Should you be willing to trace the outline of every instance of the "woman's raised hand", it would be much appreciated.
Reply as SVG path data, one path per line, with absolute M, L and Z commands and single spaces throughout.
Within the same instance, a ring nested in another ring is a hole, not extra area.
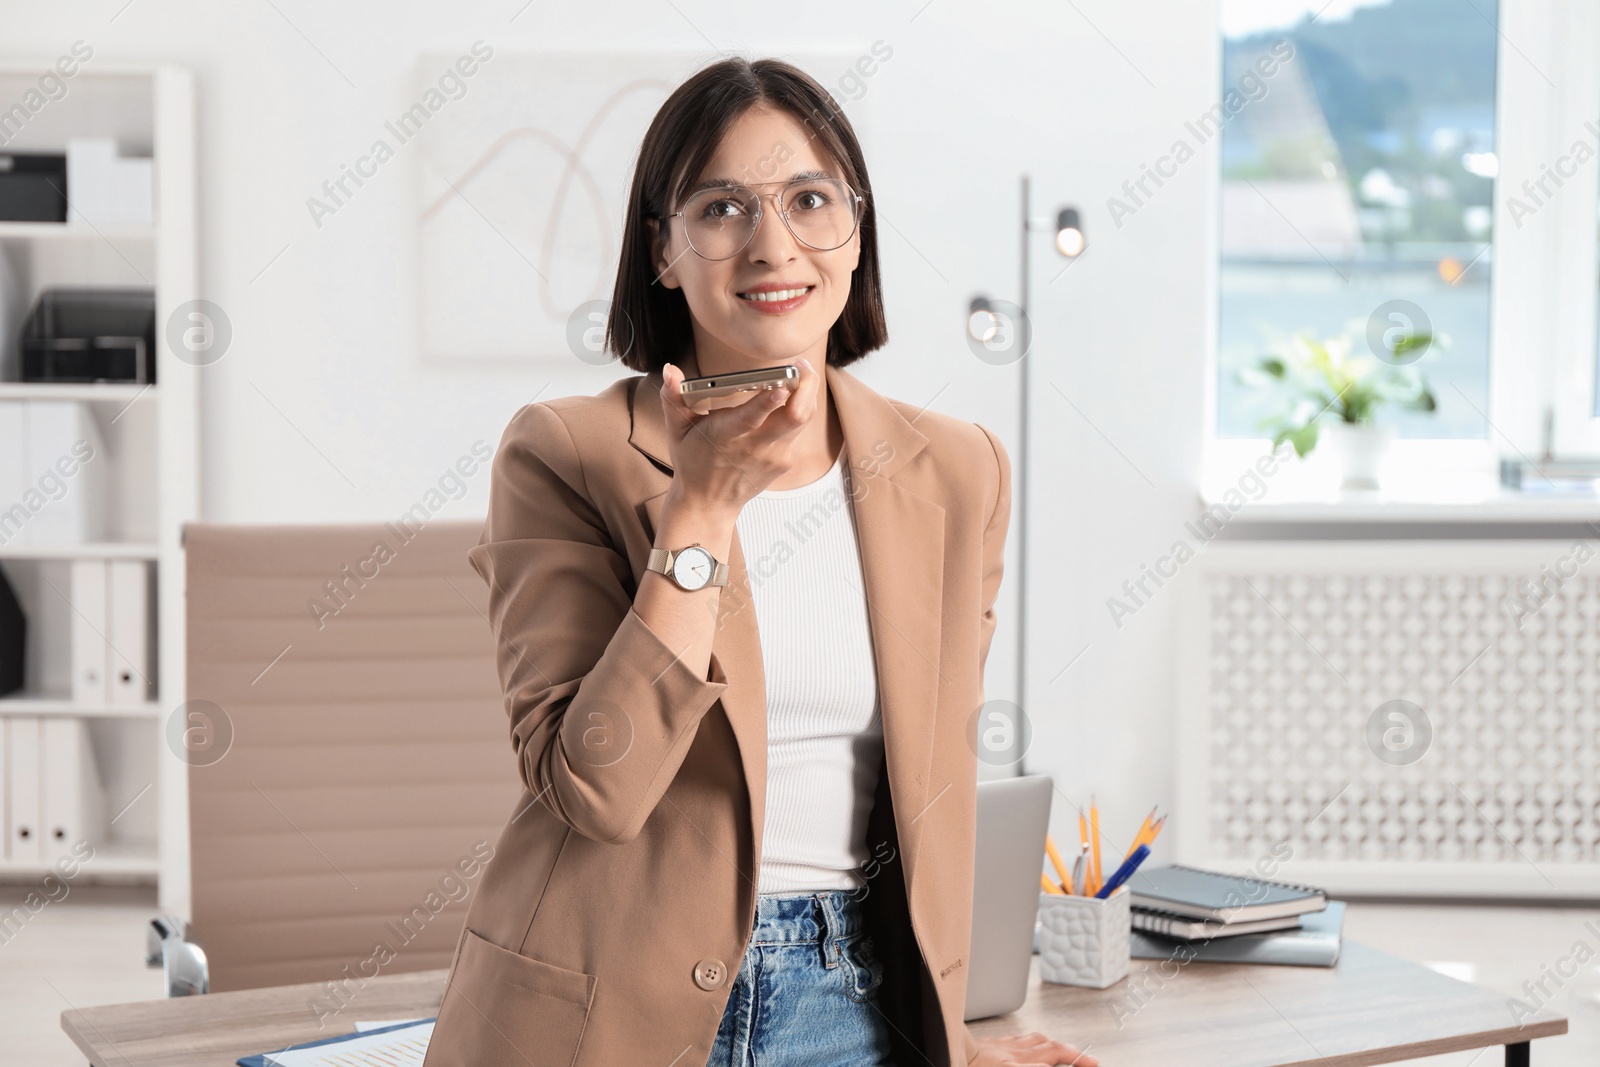
M 741 404 L 698 415 L 686 405 L 679 391 L 684 375 L 680 368 L 668 363 L 664 368 L 661 398 L 669 431 L 669 446 L 675 473 L 672 491 L 682 505 L 695 510 L 736 515 L 745 502 L 770 485 L 791 467 L 801 431 L 820 403 L 821 376 L 803 356 L 797 360 L 799 382 L 793 391 L 785 387 L 755 391 Z

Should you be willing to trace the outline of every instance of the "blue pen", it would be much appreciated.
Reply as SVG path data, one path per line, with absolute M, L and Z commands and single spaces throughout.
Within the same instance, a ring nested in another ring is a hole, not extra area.
M 1131 876 L 1137 868 L 1150 853 L 1150 847 L 1146 844 L 1141 844 L 1119 867 L 1107 882 L 1094 896 L 1099 899 L 1105 899 Z

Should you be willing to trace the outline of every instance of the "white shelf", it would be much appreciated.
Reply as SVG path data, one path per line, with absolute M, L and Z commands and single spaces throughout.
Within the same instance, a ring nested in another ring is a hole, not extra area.
M 107 718 L 159 718 L 162 706 L 158 701 L 133 705 L 81 704 L 64 697 L 53 697 L 23 692 L 0 697 L 0 716 Z
M 1418 497 L 1380 491 L 1345 491 L 1324 496 L 1295 499 L 1272 499 L 1248 502 L 1231 517 L 1229 525 L 1266 526 L 1271 524 L 1361 522 L 1427 523 L 1432 522 L 1482 523 L 1512 522 L 1531 523 L 1600 523 L 1600 496 L 1564 497 L 1502 491 L 1450 499 Z M 1202 508 L 1221 503 L 1220 497 L 1202 493 Z
M 87 718 L 108 797 L 143 798 L 113 829 L 127 835 L 98 843 L 83 878 L 135 876 L 157 885 L 159 910 L 187 917 L 189 910 L 187 765 L 169 752 L 160 720 L 185 701 L 186 662 L 184 525 L 200 518 L 199 389 L 203 369 L 178 357 L 163 340 L 154 354 L 159 386 L 133 383 L 28 383 L 0 380 L 0 399 L 80 401 L 90 405 L 104 437 L 104 458 L 112 468 L 105 482 L 106 538 L 132 538 L 89 544 L 0 546 L 0 565 L 43 583 L 45 570 L 79 558 L 148 560 L 155 571 L 159 701 L 130 706 L 78 704 L 68 700 L 53 676 L 30 681 L 31 691 L 0 699 L 0 723 L 28 715 Z M 154 224 L 0 222 L 0 252 L 14 267 L 0 299 L 13 319 L 26 312 L 44 289 L 55 286 L 154 286 L 156 323 L 167 322 L 185 302 L 207 295 L 198 272 L 195 80 L 192 71 L 170 65 L 100 67 L 97 60 L 73 78 L 71 94 L 56 101 L 7 146 L 10 151 L 60 151 L 71 137 L 112 137 L 127 151 L 154 159 Z M 0 64 L 3 99 L 20 98 L 55 58 L 41 55 Z M 35 879 L 50 867 L 0 864 L 0 877 Z M 46 587 L 56 622 L 62 607 Z M 61 647 L 52 645 L 50 663 L 59 662 Z M 45 638 L 61 642 L 58 624 Z
M 155 242 L 158 229 L 153 224 L 137 223 L 111 223 L 43 222 L 0 221 L 0 240 L 101 241 L 136 241 Z
M 72 882 L 94 882 L 108 876 L 117 880 L 152 881 L 159 873 L 159 862 L 155 844 L 108 842 L 90 842 L 95 854 L 86 861 L 77 861 L 78 872 Z M 60 874 L 53 863 L 0 859 L 0 880 L 14 881 L 21 879 L 35 880 L 51 873 Z
M 90 383 L 26 382 L 0 381 L 0 400 L 68 400 L 123 404 L 138 399 L 154 399 L 158 394 L 158 386 L 154 384 L 108 382 Z
M 1200 479 L 1199 504 L 1212 513 L 1214 525 L 1260 528 L 1292 524 L 1339 523 L 1469 523 L 1582 524 L 1600 521 L 1600 492 L 1539 482 L 1526 491 L 1508 490 L 1499 482 L 1499 455 L 1488 441 L 1397 441 L 1380 475 L 1382 490 L 1346 490 L 1341 488 L 1337 457 L 1322 446 L 1303 459 L 1271 460 L 1266 441 L 1221 440 L 1210 443 Z
M 159 546 L 153 543 L 135 542 L 86 542 L 77 544 L 15 545 L 0 546 L 0 559 L 72 560 L 87 558 L 157 560 L 160 554 Z

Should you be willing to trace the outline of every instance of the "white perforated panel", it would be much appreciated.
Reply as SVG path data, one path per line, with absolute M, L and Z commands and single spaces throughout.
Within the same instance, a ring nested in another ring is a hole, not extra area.
M 1600 555 L 1592 543 L 1524 542 L 1227 544 L 1207 546 L 1196 558 L 1184 616 L 1181 851 L 1188 861 L 1322 883 L 1335 890 L 1457 894 L 1506 892 L 1547 896 L 1594 894 L 1600 870 Z

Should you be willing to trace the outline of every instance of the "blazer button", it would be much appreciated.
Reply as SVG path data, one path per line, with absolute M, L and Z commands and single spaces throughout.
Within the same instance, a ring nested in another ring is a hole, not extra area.
M 701 989 L 711 991 L 718 989 L 724 984 L 726 977 L 726 968 L 722 961 L 714 958 L 707 958 L 699 961 L 696 965 L 694 971 L 694 980 Z

